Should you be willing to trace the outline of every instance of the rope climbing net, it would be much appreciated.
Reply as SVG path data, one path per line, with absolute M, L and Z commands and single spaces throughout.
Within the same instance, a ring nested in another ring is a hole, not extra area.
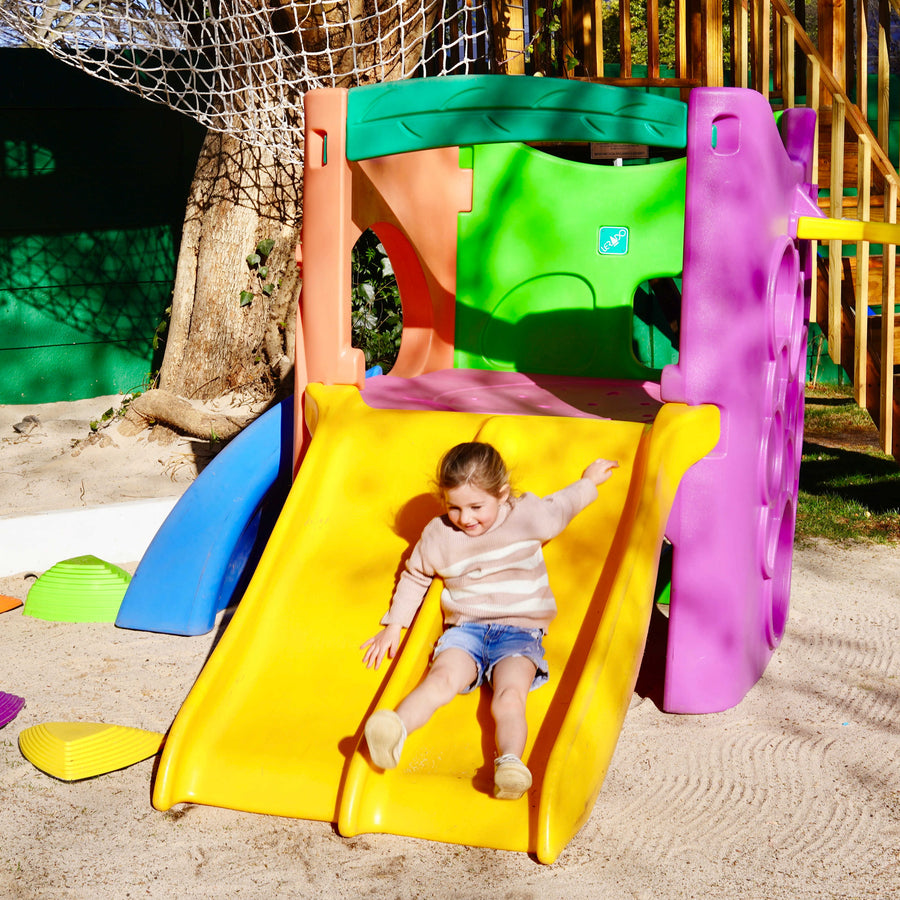
M 490 7 L 486 0 L 112 0 L 4 0 L 0 6 L 0 47 L 21 46 L 42 48 L 67 63 L 190 116 L 210 129 L 225 132 L 269 151 L 286 162 L 302 162 L 302 94 L 313 87 L 350 86 L 421 75 L 467 74 L 484 70 L 490 55 Z

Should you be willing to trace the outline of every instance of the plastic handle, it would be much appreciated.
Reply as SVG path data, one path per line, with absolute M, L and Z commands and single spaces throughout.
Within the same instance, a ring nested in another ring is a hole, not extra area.
M 810 217 L 800 217 L 797 221 L 797 239 L 823 240 L 864 241 L 879 243 L 900 244 L 900 224 L 841 219 Z

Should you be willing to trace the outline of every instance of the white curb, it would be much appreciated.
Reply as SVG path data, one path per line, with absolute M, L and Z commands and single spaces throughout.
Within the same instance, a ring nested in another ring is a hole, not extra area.
M 178 496 L 159 499 L 143 500 L 78 509 L 43 512 L 29 515 L 0 517 L 0 577 L 25 572 L 41 573 L 61 561 L 84 555 L 93 555 L 107 562 L 121 564 L 140 560 L 160 526 L 178 501 Z

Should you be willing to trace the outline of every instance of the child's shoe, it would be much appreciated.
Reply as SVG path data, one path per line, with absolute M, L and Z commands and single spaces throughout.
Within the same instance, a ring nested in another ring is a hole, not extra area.
M 514 800 L 519 799 L 532 786 L 532 777 L 529 770 L 518 757 L 513 754 L 505 754 L 494 760 L 495 769 L 494 778 L 494 796 L 499 799 Z
M 407 735 L 406 727 L 400 717 L 392 710 L 383 709 L 377 711 L 370 716 L 365 725 L 364 731 L 370 757 L 375 765 L 383 769 L 392 769 L 398 765 L 403 745 Z

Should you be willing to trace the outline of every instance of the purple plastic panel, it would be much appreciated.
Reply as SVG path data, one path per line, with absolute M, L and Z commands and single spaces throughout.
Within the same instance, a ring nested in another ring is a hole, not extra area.
M 14 720 L 25 704 L 25 699 L 16 695 L 6 692 L 0 691 L 0 729 Z
M 664 369 L 660 391 L 664 400 L 716 404 L 722 412 L 722 438 L 712 454 L 690 469 L 683 479 L 668 530 L 674 548 L 664 708 L 672 712 L 697 713 L 720 711 L 736 705 L 762 674 L 783 633 L 787 621 L 803 417 L 807 324 L 812 266 L 809 243 L 792 240 L 795 214 L 811 214 L 816 188 L 809 184 L 815 114 L 808 110 L 788 110 L 782 117 L 780 134 L 769 105 L 759 93 L 742 89 L 699 88 L 690 93 L 685 240 L 680 356 L 678 364 Z

